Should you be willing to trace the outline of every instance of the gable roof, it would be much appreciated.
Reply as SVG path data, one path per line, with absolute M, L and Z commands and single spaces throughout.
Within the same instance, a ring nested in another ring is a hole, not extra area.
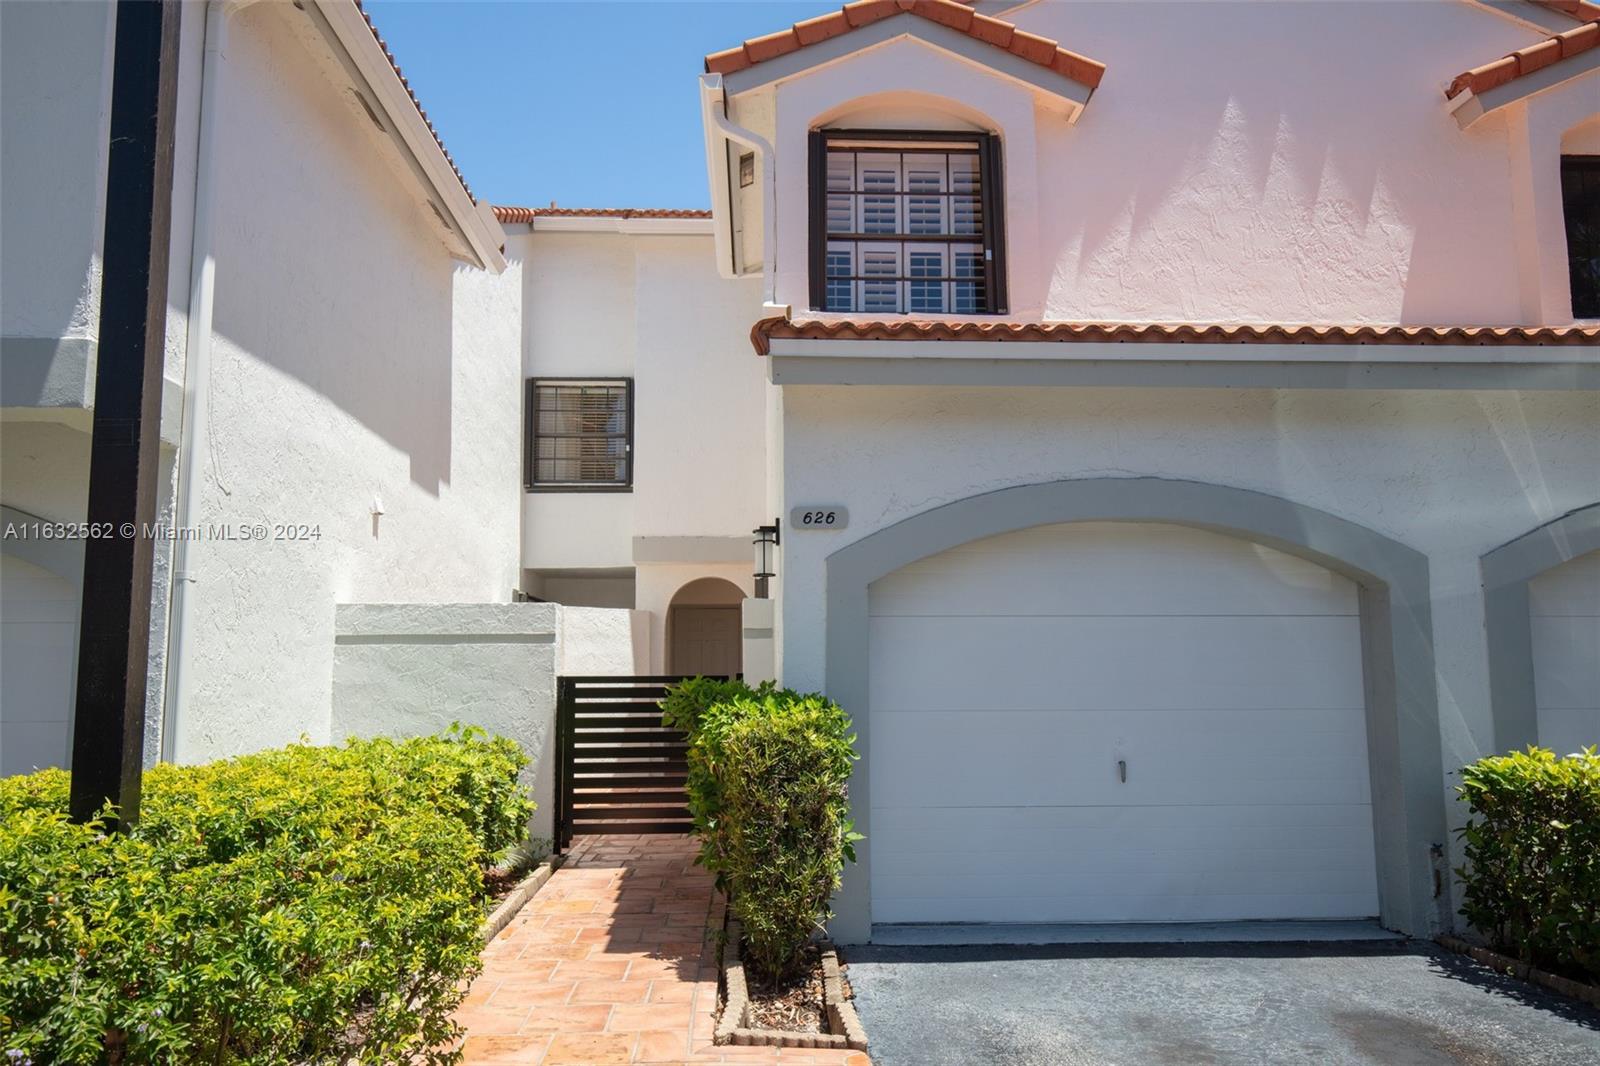
M 705 56 L 705 71 L 717 74 L 731 74 L 892 17 L 909 14 L 946 27 L 1067 78 L 1092 90 L 1100 84 L 1105 65 L 1061 47 L 1056 41 L 1023 31 L 1007 21 L 980 14 L 958 0 L 859 0 L 830 13 L 793 24 L 790 28 L 746 41 L 741 45 Z
M 1577 19 L 1586 20 L 1582 24 L 1512 52 L 1500 58 L 1458 74 L 1446 90 L 1446 97 L 1453 100 L 1465 92 L 1480 95 L 1550 66 L 1561 60 L 1571 58 L 1600 46 L 1600 5 L 1586 0 L 1535 0 L 1543 6 Z

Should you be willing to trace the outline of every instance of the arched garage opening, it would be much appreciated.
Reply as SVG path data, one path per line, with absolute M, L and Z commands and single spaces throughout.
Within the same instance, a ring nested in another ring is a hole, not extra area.
M 1484 586 L 1485 623 L 1489 661 L 1495 750 L 1503 752 L 1538 743 L 1561 754 L 1600 742 L 1600 503 L 1565 514 L 1486 554 L 1481 561 Z
M 1370 530 L 1287 500 L 1223 486 L 1142 478 L 1069 481 L 1001 490 L 927 511 L 847 546 L 828 558 L 827 688 L 854 714 L 863 754 L 851 795 L 868 844 L 836 903 L 840 937 L 866 940 L 872 921 L 1050 920 L 1080 921 L 1358 915 L 1375 909 L 1388 927 L 1427 935 L 1451 912 L 1435 882 L 1432 849 L 1445 841 L 1426 558 Z M 915 866 L 939 823 L 964 843 L 1014 836 L 1006 877 L 984 879 L 981 861 L 926 872 Z M 1213 852 L 1256 870 L 1223 870 Z
M 741 605 L 745 593 L 737 586 L 724 578 L 709 577 L 687 582 L 673 597 L 668 610 L 666 625 L 666 668 L 668 673 L 692 675 L 735 675 L 741 673 L 742 646 Z

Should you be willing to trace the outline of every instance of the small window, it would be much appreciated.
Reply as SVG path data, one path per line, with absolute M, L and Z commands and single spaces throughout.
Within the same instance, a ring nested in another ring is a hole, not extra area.
M 525 446 L 525 486 L 528 491 L 628 491 L 632 484 L 632 380 L 529 379 L 527 386 L 527 430 Z
M 811 143 L 811 303 L 814 310 L 876 314 L 994 314 L 1006 311 L 998 136 L 989 134 L 910 131 L 814 130 Z
M 1582 319 L 1600 318 L 1600 156 L 1562 156 L 1561 176 L 1573 316 Z

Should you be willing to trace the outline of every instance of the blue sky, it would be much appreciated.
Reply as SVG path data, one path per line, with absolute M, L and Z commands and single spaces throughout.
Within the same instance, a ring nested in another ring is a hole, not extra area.
M 695 82 L 707 54 L 841 6 L 842 1 L 722 0 L 689 3 L 676 0 L 479 2 L 468 0 L 367 0 L 365 5 L 475 194 L 494 203 L 541 207 L 554 200 L 567 207 L 708 207 L 709 201 Z

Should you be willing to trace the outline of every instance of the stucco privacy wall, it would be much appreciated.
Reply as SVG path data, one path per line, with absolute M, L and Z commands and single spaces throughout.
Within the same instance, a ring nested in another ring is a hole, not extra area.
M 540 805 L 533 822 L 534 835 L 550 837 L 552 823 L 554 714 L 560 658 L 561 607 L 551 604 L 509 603 L 416 605 L 398 604 L 339 605 L 334 642 L 332 737 L 425 735 L 439 732 L 454 722 L 473 724 L 518 741 L 532 761 L 524 776 Z
M 1227 1 L 1207 3 L 1035 3 L 1007 13 L 1007 20 L 1107 64 L 1106 78 L 1075 125 L 1028 103 L 1022 88 L 919 43 L 902 41 L 872 49 L 777 85 L 780 302 L 806 307 L 806 129 L 859 99 L 909 90 L 942 96 L 954 116 L 984 113 L 1004 137 L 1012 313 L 1050 318 L 1126 321 L 1499 323 L 1522 321 L 1506 127 L 1496 119 L 1461 131 L 1445 109 L 1441 88 L 1466 66 L 1531 43 L 1541 34 L 1476 5 L 1415 0 L 1273 4 Z
M 788 503 L 825 499 L 849 507 L 852 525 L 843 532 L 786 535 L 781 552 L 784 683 L 802 689 L 826 689 L 826 557 L 846 544 L 933 507 L 1007 486 L 1099 477 L 1161 477 L 1249 489 L 1331 513 L 1427 556 L 1442 763 L 1439 799 L 1458 823 L 1448 772 L 1494 748 L 1479 564 L 1481 554 L 1559 515 L 1600 498 L 1600 398 L 1592 393 L 1298 392 L 1217 390 L 842 388 L 784 387 L 784 487 Z
M 353 133 L 351 102 L 292 33 L 293 6 L 262 4 L 233 16 L 218 102 L 215 225 L 216 288 L 210 435 L 196 461 L 200 524 L 314 527 L 320 539 L 207 541 L 194 545 L 194 689 L 175 738 L 175 758 L 193 761 L 308 737 L 329 739 L 335 602 L 507 601 L 515 585 L 518 477 L 519 384 L 520 274 L 515 264 L 499 277 L 452 264 L 411 192 L 394 178 L 371 138 Z

